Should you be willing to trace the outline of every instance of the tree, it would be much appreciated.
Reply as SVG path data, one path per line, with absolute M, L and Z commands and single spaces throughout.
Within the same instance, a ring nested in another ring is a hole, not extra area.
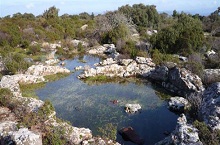
M 43 13 L 43 17 L 47 19 L 54 18 L 58 18 L 58 15 L 59 9 L 58 9 L 54 6 L 52 7 L 51 7 Z
M 186 14 L 183 13 L 179 15 L 178 20 L 174 25 L 167 27 L 163 29 L 157 34 L 151 38 L 151 41 L 154 47 L 164 52 L 174 54 L 172 53 L 177 53 L 182 55 L 186 55 L 190 54 L 194 51 L 198 52 L 202 45 L 203 45 L 204 37 L 201 20 L 200 22 L 199 20 L 191 17 Z
M 157 28 L 160 21 L 160 16 L 156 9 L 156 6 L 152 5 L 148 6 L 150 5 L 138 4 L 134 4 L 132 7 L 128 5 L 120 7 L 119 10 L 119 12 L 123 13 L 125 15 L 129 18 L 130 17 L 134 23 L 134 24 L 138 26 L 138 27 L 140 31 L 141 27 L 148 27 Z

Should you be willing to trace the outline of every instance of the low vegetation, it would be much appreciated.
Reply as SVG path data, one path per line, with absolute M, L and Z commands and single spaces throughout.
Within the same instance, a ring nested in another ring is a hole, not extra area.
M 212 131 L 204 122 L 200 122 L 196 120 L 196 122 L 195 120 L 193 124 L 199 131 L 199 137 L 201 141 L 202 141 L 204 145 L 219 145 L 220 143 L 220 130 L 216 130 Z

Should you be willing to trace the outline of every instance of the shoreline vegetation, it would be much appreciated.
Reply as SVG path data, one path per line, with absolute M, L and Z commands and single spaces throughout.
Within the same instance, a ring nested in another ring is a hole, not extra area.
M 150 57 L 157 66 L 166 66 L 169 70 L 174 65 L 186 69 L 199 76 L 202 80 L 204 86 L 208 87 L 211 83 L 220 81 L 220 74 L 218 73 L 220 68 L 220 8 L 207 16 L 195 15 L 187 14 L 183 12 L 179 13 L 174 9 L 172 16 L 165 13 L 158 13 L 155 6 L 139 4 L 135 4 L 132 6 L 126 5 L 119 8 L 115 11 L 99 15 L 89 14 L 85 12 L 78 15 L 71 15 L 65 14 L 61 16 L 58 15 L 59 11 L 55 6 L 51 7 L 39 16 L 27 13 L 23 14 L 17 13 L 13 15 L 0 18 L 0 76 L 1 80 L 5 76 L 12 76 L 18 74 L 24 74 L 31 65 L 44 63 L 49 60 L 57 61 L 57 57 L 62 61 L 77 54 L 86 54 L 90 49 L 98 47 L 97 51 L 102 49 L 105 44 L 114 44 L 116 49 L 105 51 L 103 55 L 109 55 L 114 54 L 115 59 L 134 59 L 138 56 L 146 57 Z M 5 88 L 0 88 L 0 107 L 9 109 L 10 114 L 17 119 L 16 128 L 26 127 L 31 130 L 36 130 L 42 133 L 43 144 L 55 144 L 60 145 L 73 143 L 67 136 L 72 135 L 73 131 L 67 124 L 55 117 L 55 112 L 53 106 L 50 101 L 46 100 L 37 112 L 31 111 L 23 107 L 27 104 L 21 100 L 15 98 L 10 90 Z M 209 124 L 200 119 L 198 114 L 201 104 L 196 103 L 197 99 L 191 97 L 191 102 L 194 106 L 190 110 L 194 116 L 190 118 L 191 122 L 199 131 L 199 137 L 204 145 L 214 144 L 220 144 L 220 134 L 218 129 L 212 130 Z M 60 74 L 45 76 L 46 82 L 33 84 L 24 84 L 20 83 L 21 97 L 34 98 L 40 101 L 34 91 L 44 86 L 49 81 L 54 81 L 67 76 L 71 73 Z M 101 75 L 99 76 L 85 78 L 85 82 L 110 82 L 118 79 Z M 75 142 L 80 143 L 85 139 L 91 138 L 91 132 L 83 130 L 85 136 L 80 135 Z M 104 137 L 111 137 L 115 142 L 115 129 L 109 133 L 102 129 L 100 129 Z M 62 125 L 58 127 L 54 126 L 46 126 L 45 121 L 54 120 Z M 208 79 L 206 75 L 207 70 L 211 70 L 216 75 L 211 75 Z M 168 99 L 166 94 L 161 93 L 162 99 Z M 7 143 L 8 140 L 1 136 L 2 142 Z M 113 128 L 111 124 L 105 127 Z M 113 141 L 112 144 L 118 144 Z

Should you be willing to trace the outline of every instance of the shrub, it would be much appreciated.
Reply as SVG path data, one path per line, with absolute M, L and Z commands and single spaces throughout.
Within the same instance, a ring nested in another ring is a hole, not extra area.
M 196 74 L 201 78 L 203 76 L 203 72 L 204 68 L 202 60 L 201 55 L 197 53 L 195 53 L 190 55 L 189 54 L 188 60 L 189 61 L 185 63 L 185 67 L 193 73 Z
M 101 133 L 103 138 L 107 138 L 112 140 L 116 140 L 117 130 L 117 125 L 111 124 L 113 123 L 109 123 L 105 125 L 104 126 L 103 128 L 99 127 L 98 130 L 99 133 L 100 131 L 100 135 Z
M 10 102 L 12 95 L 10 90 L 8 89 L 6 89 L 0 88 L 0 106 L 2 106 L 7 107 L 10 103 Z
M 201 141 L 202 141 L 204 145 L 219 145 L 220 141 L 219 138 L 220 136 L 219 131 L 216 131 L 212 132 L 204 122 L 200 122 L 196 120 L 196 122 L 195 120 L 193 124 L 199 131 L 199 137 Z
M 170 62 L 179 63 L 179 59 L 178 58 L 173 56 L 174 55 L 168 54 L 164 54 L 162 53 L 157 49 L 151 51 L 152 58 L 154 63 L 158 65 L 166 62 Z
M 41 50 L 40 45 L 34 45 L 30 46 L 28 50 L 28 54 L 36 55 L 40 53 Z
M 15 54 L 8 54 L 4 60 L 5 65 L 8 72 L 8 73 L 13 74 L 17 73 L 18 72 L 22 72 L 26 70 L 27 70 L 27 69 L 30 65 L 30 63 L 24 60 L 23 56 L 21 54 L 17 53 Z

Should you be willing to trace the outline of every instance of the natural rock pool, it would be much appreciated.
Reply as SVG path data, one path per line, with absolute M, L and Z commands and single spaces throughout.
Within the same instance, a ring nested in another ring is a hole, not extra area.
M 124 81 L 98 84 L 94 82 L 87 83 L 77 78 L 81 71 L 77 71 L 67 77 L 54 82 L 47 83 L 46 87 L 36 91 L 41 100 L 49 99 L 53 104 L 56 110 L 58 117 L 71 122 L 73 126 L 90 128 L 95 136 L 98 135 L 103 135 L 98 130 L 101 128 L 107 130 L 107 133 L 112 130 L 107 127 L 110 123 L 114 128 L 118 130 L 124 127 L 130 126 L 134 128 L 138 135 L 145 140 L 145 145 L 151 145 L 163 139 L 165 136 L 164 132 L 171 132 L 175 128 L 177 116 L 167 109 L 167 102 L 158 97 L 155 93 L 154 87 L 148 82 L 135 79 L 131 79 Z M 94 63 L 96 63 L 101 60 L 97 57 L 85 55 L 81 57 L 77 57 L 74 59 L 65 61 L 66 65 L 65 67 L 72 70 L 77 66 L 89 65 L 92 67 Z M 127 103 L 136 103 L 140 104 L 142 108 L 141 112 L 133 114 L 127 114 L 124 110 L 124 105 Z M 133 143 L 124 141 L 121 136 L 117 134 L 117 141 L 122 144 L 127 145 L 133 145 Z M 118 100 L 118 104 L 113 104 L 111 100 Z

